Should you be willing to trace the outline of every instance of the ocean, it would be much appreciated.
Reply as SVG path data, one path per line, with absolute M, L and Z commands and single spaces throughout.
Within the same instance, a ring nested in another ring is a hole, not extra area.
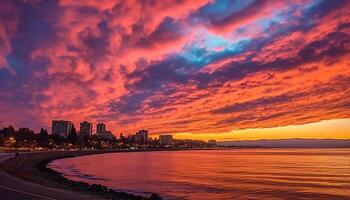
M 50 168 L 63 173 L 65 177 L 73 180 L 104 185 L 116 190 L 120 190 L 148 196 L 152 192 L 158 193 L 164 198 L 177 200 L 184 199 L 193 200 L 256 199 L 350 199 L 350 149 L 289 149 L 247 149 L 213 150 L 167 151 L 143 152 L 115 153 L 93 155 L 56 160 L 49 164 Z

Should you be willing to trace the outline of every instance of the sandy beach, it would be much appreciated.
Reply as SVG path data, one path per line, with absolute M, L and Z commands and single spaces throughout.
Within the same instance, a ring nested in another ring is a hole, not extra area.
M 35 186 L 35 191 L 39 191 L 42 193 L 50 194 L 55 197 L 52 199 L 118 199 L 133 200 L 160 199 L 155 193 L 149 198 L 118 191 L 118 192 L 111 190 L 104 186 L 95 184 L 91 185 L 83 182 L 75 182 L 67 179 L 57 172 L 46 167 L 48 162 L 57 159 L 95 154 L 119 152 L 115 150 L 103 150 L 99 151 L 72 151 L 50 152 L 41 152 L 21 153 L 17 156 L 14 156 L 14 153 L 6 154 L 2 154 L 2 158 L 7 158 L 6 161 L 1 162 L 0 166 L 1 170 L 0 177 L 1 180 L 11 179 L 16 188 L 27 190 Z M 64 196 L 59 197 L 60 194 Z

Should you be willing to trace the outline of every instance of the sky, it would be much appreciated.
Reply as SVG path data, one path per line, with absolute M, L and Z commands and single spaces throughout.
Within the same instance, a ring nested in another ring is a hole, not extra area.
M 104 122 L 114 134 L 132 133 L 141 128 L 147 129 L 153 134 L 176 134 L 176 138 L 184 138 L 229 140 L 273 138 L 350 138 L 350 0 L 200 0 L 130 0 L 126 1 L 118 0 L 81 1 L 65 0 L 0 0 L 0 127 L 11 124 L 17 127 L 29 127 L 37 130 L 42 127 L 50 129 L 52 119 L 70 120 L 78 126 L 79 122 L 86 120 L 93 123 Z

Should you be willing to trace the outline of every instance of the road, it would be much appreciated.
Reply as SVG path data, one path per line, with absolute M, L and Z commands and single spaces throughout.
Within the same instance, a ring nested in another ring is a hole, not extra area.
M 1 199 L 23 199 L 32 200 L 40 200 L 44 199 L 49 200 L 53 200 L 53 198 L 51 198 L 35 194 L 31 193 L 29 193 L 21 191 L 14 189 L 1 186 L 0 185 L 0 189 Z
M 89 195 L 71 191 L 56 188 L 52 188 L 44 186 L 11 176 L 4 171 L 0 170 L 0 199 L 3 200 L 80 200 L 84 199 L 89 200 L 95 200 L 96 197 Z M 6 154 L 0 154 L 0 162 L 6 162 L 6 158 L 12 155 Z

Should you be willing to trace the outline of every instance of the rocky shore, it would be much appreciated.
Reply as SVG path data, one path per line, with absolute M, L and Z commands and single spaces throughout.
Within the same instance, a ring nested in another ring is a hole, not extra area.
M 145 197 L 119 191 L 115 191 L 98 184 L 89 184 L 82 182 L 73 181 L 66 178 L 60 173 L 53 170 L 47 167 L 47 164 L 53 160 L 71 157 L 88 155 L 95 154 L 119 152 L 115 150 L 102 150 L 98 151 L 72 151 L 50 152 L 21 153 L 18 155 L 11 158 L 0 165 L 1 169 L 14 176 L 43 185 L 51 187 L 80 192 L 96 196 L 97 199 L 130 200 L 158 200 L 162 199 L 159 195 L 154 193 L 149 197 Z

